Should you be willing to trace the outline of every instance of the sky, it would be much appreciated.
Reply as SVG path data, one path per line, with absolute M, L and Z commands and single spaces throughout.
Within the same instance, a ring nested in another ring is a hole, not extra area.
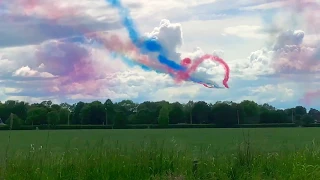
M 194 59 L 204 54 L 218 55 L 229 65 L 230 71 L 229 88 L 218 89 L 205 87 L 200 84 L 188 81 L 177 83 L 171 76 L 134 65 L 127 60 L 111 53 L 120 41 L 129 44 L 130 40 L 127 32 L 116 9 L 103 0 L 80 0 L 74 1 L 52 0 L 0 0 L 0 101 L 13 100 L 27 101 L 32 103 L 50 100 L 56 103 L 68 102 L 73 103 L 80 101 L 88 102 L 96 100 L 103 101 L 109 98 L 115 101 L 130 99 L 136 102 L 165 100 L 172 102 L 204 101 L 211 103 L 218 101 L 227 101 L 240 102 L 244 100 L 252 100 L 260 104 L 268 103 L 278 108 L 285 108 L 301 105 L 308 107 L 320 108 L 320 52 L 319 45 L 317 11 L 320 6 L 318 0 L 201 0 L 123 0 L 122 5 L 128 8 L 138 31 L 145 37 L 155 37 L 166 50 L 167 55 L 177 62 L 186 57 Z M 194 74 L 197 77 L 210 80 L 222 85 L 224 70 L 222 66 L 208 60 L 201 64 Z M 100 37 L 117 37 L 104 45 L 95 41 L 90 41 L 92 32 L 98 33 Z M 135 57 L 141 56 L 131 52 L 132 46 L 122 47 L 121 53 Z M 148 56 L 154 58 L 154 53 Z

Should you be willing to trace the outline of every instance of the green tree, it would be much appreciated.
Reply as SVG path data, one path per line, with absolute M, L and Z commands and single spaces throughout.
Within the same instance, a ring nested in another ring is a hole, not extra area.
M 186 119 L 188 123 L 193 124 L 192 119 L 192 111 L 194 106 L 194 102 L 192 101 L 188 101 L 188 103 L 184 104 L 183 107 L 185 119 Z
M 183 110 L 183 106 L 178 102 L 174 102 L 176 103 L 171 104 L 171 106 L 169 114 L 169 120 L 170 124 L 185 123 L 184 113 Z
M 237 107 L 232 104 L 222 103 L 216 103 L 212 108 L 211 112 L 213 115 L 213 121 L 216 125 L 224 127 L 230 127 L 238 123 L 237 108 Z
M 119 111 L 117 112 L 116 113 L 114 120 L 114 124 L 113 124 L 115 128 L 122 128 L 126 127 L 127 123 L 127 117 L 125 112 Z
M 48 113 L 47 114 L 47 118 L 48 124 L 52 125 L 56 125 L 60 120 L 60 115 L 58 111 L 54 110 L 55 111 L 52 111 Z
M 26 119 L 27 115 L 28 103 L 23 102 L 23 101 L 20 102 L 18 101 L 9 100 L 2 104 L 0 104 L 0 118 L 5 119 L 7 119 L 10 115 L 12 113 L 16 115 L 22 120 L 24 121 Z
M 318 121 L 320 121 L 320 111 L 316 109 L 312 108 L 311 107 L 308 113 L 308 115 L 312 116 L 313 118 L 314 119 Z
M 260 115 L 260 123 L 290 123 L 291 121 L 289 117 L 288 119 L 287 113 L 283 110 L 264 110 Z
M 245 113 L 244 109 L 240 104 L 236 103 L 232 103 L 232 105 L 231 105 L 236 111 L 237 121 L 239 121 L 239 124 L 244 124 L 249 123 L 245 121 Z
M 290 118 L 287 116 L 285 111 L 283 110 L 278 110 L 274 111 L 275 113 L 275 123 L 290 123 L 292 122 Z
M 137 112 L 137 113 L 132 115 L 130 121 L 131 124 L 150 124 L 153 122 L 151 121 L 149 120 L 154 118 L 155 117 L 151 117 L 151 113 L 152 114 L 148 109 L 142 109 Z
M 47 124 L 47 114 L 48 112 L 46 108 L 42 107 L 32 107 L 32 108 L 28 110 L 27 115 L 26 124 L 33 125 Z
M 106 111 L 104 105 L 99 101 L 95 101 L 91 103 L 90 102 L 91 111 L 90 122 L 91 124 L 100 125 L 104 124 L 106 119 Z
M 122 111 L 127 116 L 131 116 L 129 115 L 136 113 L 134 112 L 138 112 L 137 111 L 138 104 L 135 103 L 131 100 L 123 100 L 119 102 L 114 104 L 114 106 L 117 112 L 118 111 Z
M 106 125 L 111 124 L 112 124 L 112 123 L 114 120 L 116 114 L 113 102 L 109 99 L 107 99 L 104 104 L 105 111 L 106 115 L 105 123 Z
M 83 125 L 90 124 L 91 114 L 92 113 L 91 110 L 90 104 L 85 104 L 81 110 L 79 115 L 80 119 L 80 123 Z
M 157 124 L 158 120 L 157 118 L 158 118 L 160 110 L 163 105 L 167 105 L 170 104 L 164 101 L 162 102 L 154 102 L 146 101 L 137 106 L 137 112 L 139 117 L 140 115 L 139 120 L 137 121 L 142 122 L 145 124 Z M 145 119 L 143 120 L 142 121 L 141 116 L 144 116 Z
M 52 106 L 51 104 L 51 110 L 54 111 L 55 111 L 59 112 L 61 110 L 61 106 L 57 104 L 53 104 Z
M 311 108 L 307 114 L 306 108 L 302 106 L 298 106 L 284 110 L 277 109 L 269 104 L 266 103 L 259 105 L 253 101 L 245 100 L 240 103 L 235 103 L 231 101 L 217 102 L 213 104 L 202 101 L 195 102 L 191 101 L 185 104 L 180 104 L 179 102 L 171 103 L 164 101 L 158 101 L 154 102 L 148 101 L 138 104 L 130 100 L 124 100 L 114 104 L 110 99 L 107 99 L 103 105 L 100 101 L 94 101 L 90 103 L 79 102 L 75 104 L 71 105 L 67 103 L 61 103 L 60 105 L 54 104 L 50 101 L 44 101 L 40 103 L 29 104 L 25 102 L 21 101 L 8 100 L 4 102 L 0 103 L 0 118 L 7 120 L 12 112 L 23 124 L 31 125 L 50 124 L 68 124 L 69 121 L 72 124 L 94 124 L 98 125 L 105 124 L 112 124 L 118 127 L 126 126 L 127 123 L 134 124 L 161 124 L 160 119 L 165 119 L 161 125 L 169 124 L 186 123 L 200 124 L 213 123 L 222 126 L 231 127 L 238 122 L 242 124 L 249 123 L 286 123 L 294 121 L 296 124 L 306 126 L 316 120 L 320 120 L 320 113 L 318 109 Z M 162 112 L 168 112 L 168 122 L 167 119 L 167 114 Z
M 23 123 L 23 122 L 17 115 L 13 114 L 11 114 L 8 119 L 7 119 L 5 123 L 11 128 L 9 129 L 19 129 L 20 127 Z
M 240 104 L 244 109 L 245 115 L 248 117 L 252 116 L 256 116 L 259 115 L 259 106 L 256 102 L 247 100 L 245 100 L 240 103 Z
M 20 119 L 25 121 L 27 117 L 28 105 L 28 103 L 22 101 L 20 102 L 16 101 L 16 103 L 10 108 L 9 109 L 10 112 L 18 116 Z
M 260 111 L 260 112 L 269 111 L 275 111 L 276 109 L 276 108 L 267 103 L 262 104 L 264 105 L 259 105 Z
M 81 109 L 80 114 L 81 124 L 90 124 L 101 125 L 105 122 L 106 116 L 105 109 L 104 105 L 101 102 L 97 101 L 93 101 L 95 102 L 88 103 Z
M 302 116 L 301 119 L 301 125 L 304 126 L 308 126 L 313 123 L 314 123 L 315 120 L 314 119 L 311 115 L 306 114 Z
M 164 127 L 168 126 L 169 122 L 169 110 L 168 106 L 164 105 L 164 107 L 163 105 L 159 113 L 158 122 L 159 126 Z
M 202 101 L 199 101 L 194 104 L 192 111 L 192 116 L 193 124 L 205 124 L 209 122 L 209 118 L 210 110 L 211 110 L 209 106 L 206 102 Z
M 74 107 L 74 109 L 72 119 L 72 124 L 81 124 L 81 120 L 80 113 L 82 109 L 85 105 L 85 103 L 81 101 L 77 103 Z
M 66 103 L 61 103 L 60 106 L 61 108 L 70 110 L 71 111 L 72 110 L 72 106 L 70 104 Z
M 8 106 L 5 104 L 0 104 L 0 117 L 1 119 L 5 119 L 9 118 L 10 114 L 10 110 Z
M 61 120 L 57 123 L 60 124 L 66 124 L 70 123 L 70 116 L 71 112 L 67 109 L 63 108 L 59 111 L 59 117 L 60 115 L 59 120 Z
M 43 105 L 43 106 L 48 108 L 51 107 L 52 103 L 53 105 L 52 101 L 48 100 L 50 101 L 43 101 L 39 104 Z
M 296 106 L 294 110 L 295 114 L 295 115 L 299 115 L 302 116 L 308 113 L 307 112 L 307 111 L 305 107 L 301 106 Z

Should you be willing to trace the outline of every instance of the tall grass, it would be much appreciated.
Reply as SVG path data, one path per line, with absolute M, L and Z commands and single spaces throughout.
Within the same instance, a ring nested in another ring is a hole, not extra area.
M 210 153 L 210 147 L 201 148 L 199 152 L 195 153 L 192 149 L 184 149 L 180 147 L 172 140 L 173 146 L 169 146 L 164 142 L 143 142 L 137 146 L 122 146 L 115 142 L 112 143 L 101 140 L 97 144 L 93 145 L 88 144 L 84 149 L 77 149 L 67 145 L 64 153 L 54 153 L 47 147 L 31 145 L 29 150 L 9 155 L 7 156 L 6 168 L 0 167 L 1 178 L 8 180 L 15 180 L 26 179 L 35 180 L 50 179 L 48 180 L 59 179 L 63 180 L 70 179 L 84 180 L 95 179 L 93 180 L 120 179 L 140 180 L 149 179 L 221 179 L 270 179 L 320 179 L 320 146 L 314 143 L 303 150 L 292 152 L 263 153 L 254 149 L 248 140 L 238 146 L 238 149 L 232 154 L 214 154 Z

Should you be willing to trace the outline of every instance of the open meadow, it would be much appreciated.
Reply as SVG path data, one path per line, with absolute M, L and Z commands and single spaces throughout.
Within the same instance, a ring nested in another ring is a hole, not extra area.
M 303 149 L 307 145 L 311 145 L 312 143 L 320 140 L 318 136 L 320 132 L 320 128 L 259 128 L 237 129 L 215 129 L 145 129 L 137 130 L 133 129 L 127 130 L 123 130 L 119 129 L 115 130 L 43 130 L 13 131 L 0 131 L 0 147 L 5 147 L 9 146 L 10 151 L 20 151 L 29 150 L 31 144 L 37 147 L 43 146 L 47 146 L 53 151 L 63 151 L 68 146 L 74 148 L 83 148 L 98 144 L 103 140 L 105 144 L 113 144 L 118 143 L 119 145 L 128 147 L 135 146 L 139 146 L 143 143 L 148 143 L 153 142 L 164 143 L 167 148 L 176 144 L 183 148 L 192 149 L 206 148 L 210 147 L 210 152 L 215 152 L 220 151 L 224 153 L 236 151 L 239 144 L 245 141 L 249 141 L 253 147 L 262 151 L 274 152 L 284 150 L 294 151 L 297 149 Z M 1 148 L 2 153 L 7 148 Z
M 272 179 L 317 179 L 320 175 L 319 171 L 320 157 L 318 142 L 319 128 L 253 128 L 251 129 L 172 129 L 118 130 L 48 130 L 18 131 L 0 131 L 0 142 L 2 162 L 0 172 L 5 179 L 111 179 Z

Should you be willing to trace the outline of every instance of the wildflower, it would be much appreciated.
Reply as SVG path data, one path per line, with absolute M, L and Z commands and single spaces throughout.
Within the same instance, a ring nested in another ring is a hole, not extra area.
M 35 151 L 34 144 L 30 144 L 30 152 L 34 152 Z

